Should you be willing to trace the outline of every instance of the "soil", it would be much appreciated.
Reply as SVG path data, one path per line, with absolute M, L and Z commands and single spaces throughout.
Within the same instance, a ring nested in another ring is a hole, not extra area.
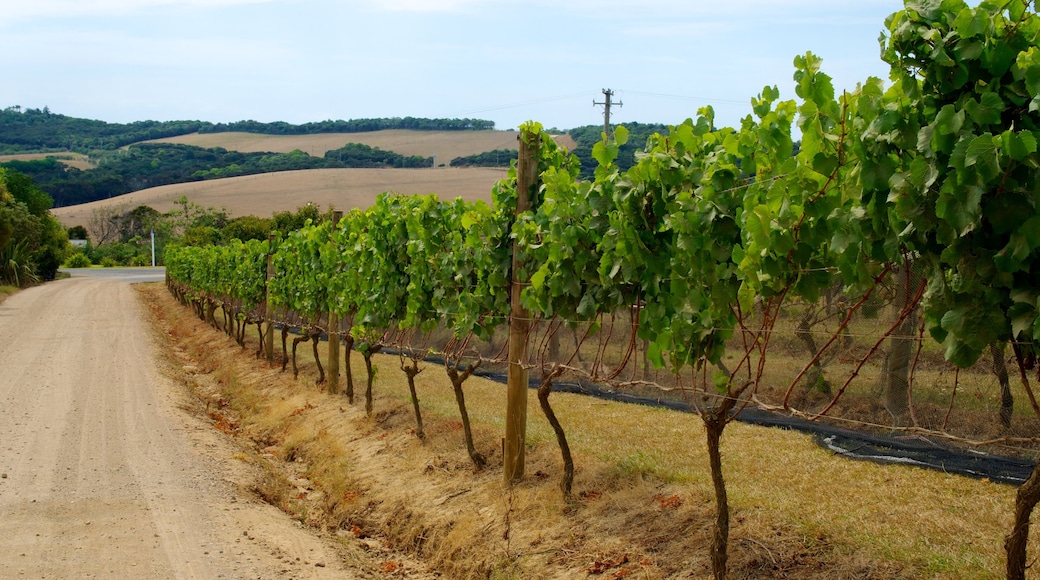
M 157 353 L 133 288 L 125 282 L 77 277 L 22 291 L 0 305 L 0 578 L 368 578 L 347 568 L 333 539 L 320 537 L 249 491 L 256 476 L 233 441 L 187 410 L 190 405 L 184 388 L 159 372 Z

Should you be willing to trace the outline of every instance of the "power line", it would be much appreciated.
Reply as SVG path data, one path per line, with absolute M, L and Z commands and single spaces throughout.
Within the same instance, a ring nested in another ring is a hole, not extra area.
M 587 94 L 586 92 L 577 93 L 532 99 L 532 100 L 492 106 L 460 112 L 449 115 L 450 117 L 495 111 L 529 106 L 579 98 Z
M 710 97 L 683 95 L 679 95 L 620 89 L 621 93 L 629 93 L 637 95 L 677 100 L 727 104 L 750 105 L 750 100 L 743 100 L 741 101 L 729 99 L 722 99 Z

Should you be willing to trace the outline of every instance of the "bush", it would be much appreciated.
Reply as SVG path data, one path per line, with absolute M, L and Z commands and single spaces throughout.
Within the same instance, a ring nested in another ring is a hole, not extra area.
M 140 254 L 133 257 L 130 261 L 130 265 L 136 267 L 146 267 L 151 266 L 151 257 L 148 255 Z
M 89 256 L 93 263 L 104 265 L 106 259 L 110 259 L 114 265 L 120 265 L 125 266 L 130 265 L 133 258 L 142 252 L 142 248 L 136 244 L 119 242 L 110 243 L 94 248 L 90 251 Z
M 113 258 L 107 256 L 101 259 L 100 266 L 107 268 L 118 266 L 118 262 Z
M 77 252 L 70 257 L 65 263 L 65 267 L 70 268 L 83 268 L 90 267 L 92 264 L 91 260 L 83 253 Z

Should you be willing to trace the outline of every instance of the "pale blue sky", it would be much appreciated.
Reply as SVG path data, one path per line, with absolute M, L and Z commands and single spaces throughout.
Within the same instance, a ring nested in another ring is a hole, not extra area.
M 373 117 L 473 117 L 493 120 L 503 130 L 530 119 L 562 129 L 602 122 L 601 89 L 610 87 L 625 105 L 614 110 L 613 121 L 680 123 L 708 103 L 716 108 L 718 124 L 733 125 L 750 111 L 749 100 L 766 85 L 779 85 L 782 98 L 793 98 L 792 58 L 809 50 L 821 56 L 838 89 L 851 88 L 869 76 L 888 77 L 888 68 L 879 58 L 878 38 L 887 15 L 902 8 L 901 0 L 569 0 L 0 0 L 0 106 L 48 107 L 55 113 L 115 122 L 190 119 L 218 122 L 245 120 L 302 122 Z

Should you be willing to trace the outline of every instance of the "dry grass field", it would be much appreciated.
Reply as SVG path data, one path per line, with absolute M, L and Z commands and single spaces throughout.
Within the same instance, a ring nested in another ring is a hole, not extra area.
M 313 156 L 322 157 L 326 151 L 340 148 L 349 143 L 359 143 L 409 156 L 435 157 L 435 165 L 448 165 L 452 159 L 498 149 L 517 149 L 517 131 L 431 131 L 385 130 L 372 132 L 282 136 L 235 132 L 185 135 L 155 141 L 185 144 L 207 148 L 217 147 L 242 152 L 287 152 L 298 149 Z M 557 143 L 572 150 L 576 144 L 568 135 L 557 137 Z
M 225 208 L 231 216 L 254 215 L 267 218 L 276 211 L 291 211 L 310 202 L 324 209 L 330 205 L 345 212 L 356 207 L 368 207 L 380 192 L 392 191 L 403 194 L 436 194 L 445 199 L 460 197 L 469 200 L 483 199 L 489 202 L 492 185 L 507 174 L 503 169 L 477 168 L 435 168 L 431 169 L 332 169 L 280 172 L 156 187 L 105 200 L 54 209 L 52 213 L 67 227 L 86 225 L 95 209 L 115 205 L 137 206 L 147 205 L 163 213 L 174 208 L 174 201 L 183 196 L 204 207 Z
M 84 154 L 67 152 L 61 153 L 36 153 L 26 154 L 0 155 L 0 163 L 11 161 L 26 161 L 42 159 L 49 157 L 53 157 L 63 164 L 72 167 L 82 170 L 87 170 L 92 169 L 97 166 Z

